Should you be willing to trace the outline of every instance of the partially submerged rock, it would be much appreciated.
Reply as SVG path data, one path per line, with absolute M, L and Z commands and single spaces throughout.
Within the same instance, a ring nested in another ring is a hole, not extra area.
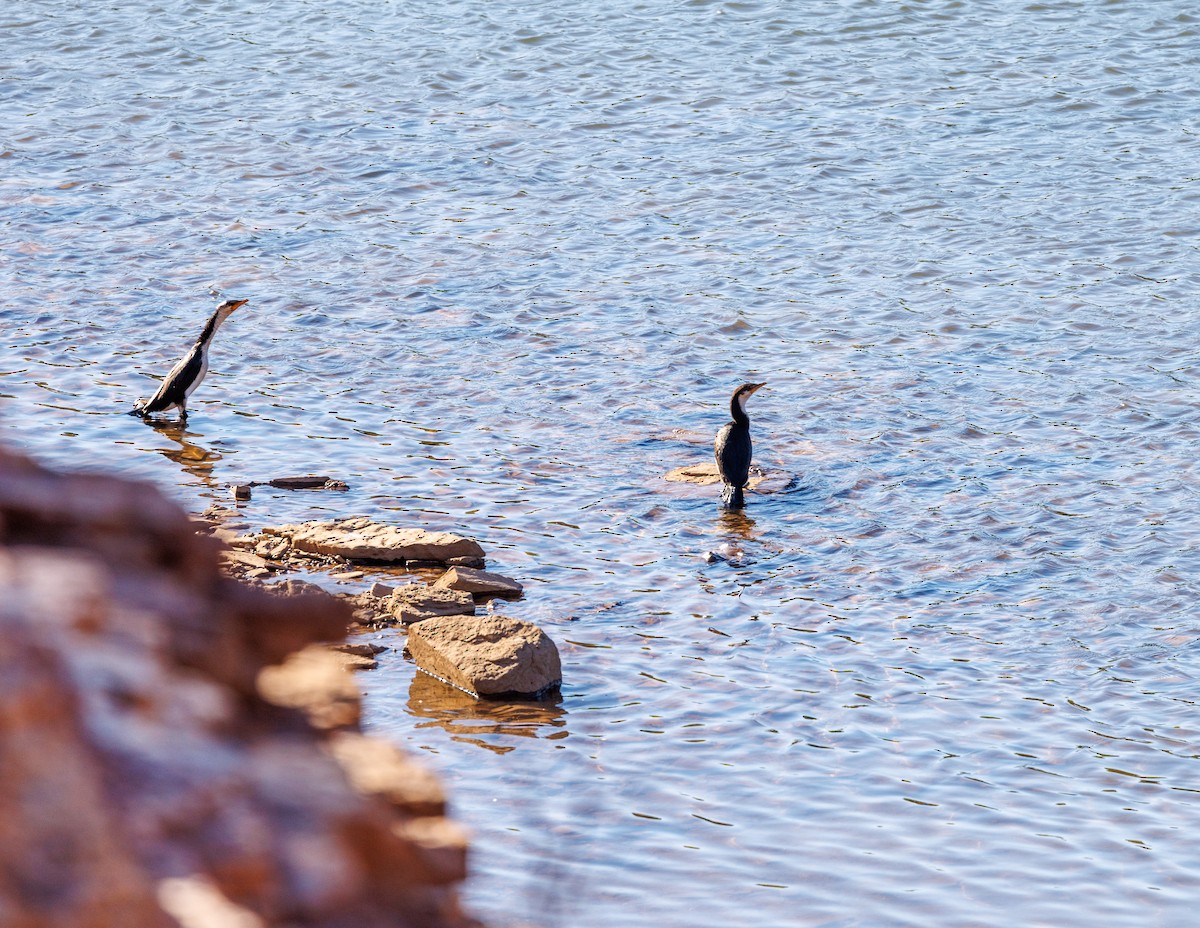
M 325 521 L 314 521 L 263 530 L 268 534 L 286 537 L 293 548 L 322 555 L 342 557 L 348 560 L 399 563 L 411 561 L 429 561 L 444 563 L 450 559 L 465 558 L 483 565 L 484 551 L 474 539 L 447 532 L 433 532 L 415 528 L 402 528 L 359 517 Z
M 501 615 L 488 615 L 477 617 L 450 616 L 429 619 L 409 628 L 408 649 L 420 670 L 478 697 L 537 697 L 560 685 L 562 677 L 560 657 L 556 645 L 539 627 L 530 622 Z
M 701 485 L 710 485 L 720 483 L 721 479 L 715 460 L 680 467 L 673 470 L 664 475 L 664 479 L 674 482 L 680 482 Z M 751 489 L 755 488 L 766 479 L 766 474 L 754 466 L 746 486 Z
M 345 490 L 349 488 L 345 482 L 321 475 L 304 475 L 300 476 L 273 478 L 265 483 L 275 488 L 296 490 L 301 489 L 318 489 Z
M 478 569 L 465 567 L 453 567 L 448 570 L 431 585 L 435 589 L 443 588 L 462 591 L 479 596 L 488 596 L 519 597 L 523 594 L 523 586 L 517 581 L 498 574 Z
M 473 596 L 469 592 L 427 586 L 419 584 L 413 584 L 399 589 L 391 596 L 390 605 L 392 615 L 406 625 L 427 620 L 436 616 L 457 615 L 475 615 L 475 604 Z

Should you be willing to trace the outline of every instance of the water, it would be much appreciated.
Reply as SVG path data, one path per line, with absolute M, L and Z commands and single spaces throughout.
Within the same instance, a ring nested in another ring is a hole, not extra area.
M 195 510 L 229 497 L 226 484 L 308 471 L 348 480 L 348 494 L 259 492 L 243 512 L 253 525 L 351 512 L 478 535 L 494 568 L 526 582 L 527 599 L 500 608 L 544 625 L 563 650 L 566 687 L 553 705 L 481 706 L 433 687 L 397 654 L 366 676 L 369 727 L 405 743 L 441 771 L 476 840 L 467 902 L 499 925 L 1191 925 L 1200 880 L 1193 836 L 1199 826 L 1197 431 L 1198 18 L 1185 2 L 684 2 L 538 3 L 186 2 L 92 6 L 20 0 L 3 8 L 0 283 L 4 299 L 0 438 L 54 465 L 99 467 L 153 480 Z M 776 477 L 740 518 L 720 515 L 713 490 L 663 482 L 667 469 L 706 460 L 731 390 L 744 380 L 768 381 L 751 405 L 758 461 Z M 194 339 L 219 293 L 252 300 L 222 329 L 187 429 L 155 429 L 122 414 Z

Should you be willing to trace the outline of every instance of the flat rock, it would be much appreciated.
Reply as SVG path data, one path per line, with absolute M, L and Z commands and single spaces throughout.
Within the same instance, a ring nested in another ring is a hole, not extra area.
M 290 546 L 287 539 L 279 536 L 268 536 L 255 545 L 254 552 L 260 557 L 274 560 L 279 559 L 286 555 Z
M 390 601 L 390 609 L 393 616 L 405 624 L 423 621 L 433 617 L 451 615 L 474 615 L 475 611 L 474 597 L 469 592 L 414 584 L 396 590 Z
M 296 476 L 275 478 L 267 481 L 270 486 L 283 489 L 348 489 L 347 484 L 323 475 L 304 475 Z
M 407 647 L 421 670 L 478 697 L 536 697 L 560 685 L 562 676 L 560 658 L 556 645 L 539 627 L 529 622 L 502 615 L 487 615 L 478 617 L 451 616 L 432 618 L 410 627 Z
M 517 581 L 495 573 L 466 567 L 453 567 L 448 570 L 431 585 L 433 589 L 447 589 L 463 591 L 476 595 L 489 596 L 520 597 L 523 593 L 523 586 Z
M 434 532 L 413 528 L 401 528 L 364 518 L 349 519 L 309 522 L 265 530 L 269 533 L 287 537 L 294 548 L 312 553 L 342 557 L 347 559 L 394 563 L 414 560 L 444 562 L 451 558 L 465 557 L 483 559 L 484 551 L 474 539 L 447 532 Z
M 721 478 L 715 461 L 688 465 L 677 468 L 664 475 L 664 479 L 668 481 L 690 483 L 700 485 L 708 485 L 720 483 Z M 766 474 L 752 472 L 747 483 L 748 488 L 752 489 L 756 487 L 766 479 Z

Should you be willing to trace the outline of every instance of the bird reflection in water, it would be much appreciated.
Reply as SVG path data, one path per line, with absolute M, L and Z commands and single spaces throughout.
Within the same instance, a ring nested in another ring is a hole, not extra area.
M 745 544 L 756 540 L 755 520 L 740 509 L 724 509 L 720 513 L 717 524 L 718 533 L 723 539 L 713 553 L 717 556 L 709 560 L 725 560 L 738 565 L 745 557 Z
M 453 740 L 477 745 L 500 754 L 514 750 L 518 745 L 509 743 L 494 743 L 499 739 L 518 737 L 560 740 L 570 736 L 566 726 L 567 711 L 561 707 L 561 695 L 536 701 L 508 701 L 477 699 L 419 671 L 414 674 L 409 693 L 408 709 L 413 718 L 429 720 L 417 723 L 417 729 L 436 727 L 445 729 Z
M 156 420 L 146 420 L 147 425 L 178 444 L 178 448 L 172 447 L 157 449 L 162 455 L 182 467 L 185 472 L 194 477 L 206 486 L 215 487 L 213 476 L 214 465 L 223 458 L 221 454 L 196 444 L 190 439 L 201 437 L 199 434 L 187 431 L 186 426 L 179 422 Z

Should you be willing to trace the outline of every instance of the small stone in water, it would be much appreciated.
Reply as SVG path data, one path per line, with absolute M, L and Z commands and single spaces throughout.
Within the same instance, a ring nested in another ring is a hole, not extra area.
M 339 580 L 353 580 L 360 579 L 365 575 L 360 571 L 348 571 L 331 575 L 332 579 Z
M 242 484 L 232 486 L 233 497 L 237 500 L 249 500 L 252 496 L 251 485 Z

